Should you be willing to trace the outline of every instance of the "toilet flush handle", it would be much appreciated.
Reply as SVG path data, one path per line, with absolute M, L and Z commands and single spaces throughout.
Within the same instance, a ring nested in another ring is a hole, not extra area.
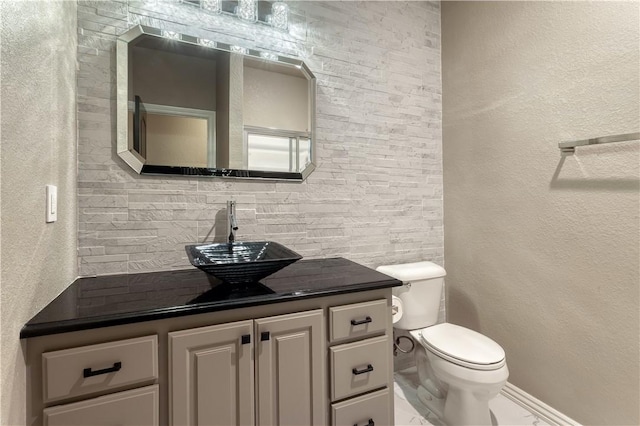
M 375 426 L 375 422 L 370 418 L 367 423 L 362 426 Z M 355 426 L 359 426 L 356 422 L 354 425 Z

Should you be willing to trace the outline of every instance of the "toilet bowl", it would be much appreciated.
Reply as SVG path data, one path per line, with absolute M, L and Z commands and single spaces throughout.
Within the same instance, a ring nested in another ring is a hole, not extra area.
M 446 425 L 491 425 L 492 421 L 488 403 L 505 385 L 509 374 L 503 349 L 493 340 L 477 332 L 457 325 L 446 323 L 437 324 L 437 320 L 446 272 L 442 267 L 430 262 L 418 262 L 407 264 L 380 266 L 377 270 L 402 281 L 404 285 L 393 290 L 403 306 L 403 317 L 395 320 L 394 327 L 408 331 L 415 344 L 415 356 L 420 382 L 418 398 Z

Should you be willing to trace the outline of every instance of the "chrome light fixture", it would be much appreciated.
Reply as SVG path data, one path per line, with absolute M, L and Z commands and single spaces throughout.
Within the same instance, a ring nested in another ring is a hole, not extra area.
M 198 38 L 198 44 L 205 47 L 211 48 L 215 48 L 216 46 L 216 42 L 211 40 L 202 38 Z
M 162 36 L 166 38 L 177 40 L 179 40 L 182 38 L 181 37 L 180 33 L 173 31 L 166 30 L 162 30 Z
M 289 21 L 289 8 L 287 4 L 283 2 L 279 1 L 273 3 L 271 9 L 270 22 L 273 27 L 279 29 L 284 30 L 288 30 Z
M 285 31 L 289 30 L 289 5 L 283 1 L 277 0 L 273 2 L 269 1 L 263 1 L 265 8 L 270 7 L 270 13 L 266 14 L 262 7 L 259 7 L 259 0 L 236 0 L 233 2 L 226 2 L 222 0 L 173 0 L 192 7 L 197 7 L 202 10 L 211 14 L 233 15 L 242 20 L 254 23 L 256 22 L 268 25 L 279 30 Z M 169 35 L 165 37 L 172 38 Z M 232 4 L 236 4 L 235 8 Z
M 257 0 L 239 0 L 235 12 L 238 18 L 250 22 L 256 22 L 258 19 L 258 15 Z
M 222 0 L 202 0 L 201 3 L 201 8 L 212 13 L 220 13 L 222 10 Z
M 244 47 L 233 45 L 231 46 L 230 47 L 230 51 L 234 53 L 239 53 L 244 55 L 248 55 L 249 53 L 249 49 Z
M 277 61 L 278 59 L 278 55 L 270 52 L 260 52 L 260 57 L 267 60 L 273 61 Z

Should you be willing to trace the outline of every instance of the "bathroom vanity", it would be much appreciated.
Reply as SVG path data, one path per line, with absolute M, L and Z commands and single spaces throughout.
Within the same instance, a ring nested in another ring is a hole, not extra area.
M 282 424 L 309 425 L 392 425 L 393 421 L 391 289 L 402 282 L 343 258 L 298 261 L 255 285 L 232 289 L 197 269 L 150 273 L 80 278 L 24 326 L 20 336 L 26 341 L 27 387 L 27 425 L 119 424 L 124 425 L 192 424 L 209 425 L 271 425 Z

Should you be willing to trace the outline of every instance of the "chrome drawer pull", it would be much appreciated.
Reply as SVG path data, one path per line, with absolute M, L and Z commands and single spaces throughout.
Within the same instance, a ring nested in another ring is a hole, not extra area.
M 83 371 L 83 377 L 86 378 L 103 374 L 111 373 L 112 372 L 116 372 L 120 370 L 122 366 L 122 362 L 115 362 L 112 367 L 103 369 L 101 370 L 92 371 L 92 368 L 85 368 Z
M 363 320 L 351 320 L 351 325 L 353 326 L 360 325 L 373 322 L 372 321 L 372 317 L 368 316 Z
M 375 424 L 373 420 L 373 419 L 370 418 L 366 424 L 363 426 L 375 426 Z M 360 426 L 357 424 L 357 423 L 353 425 L 355 426 Z
M 358 375 L 366 373 L 371 372 L 374 370 L 373 366 L 370 364 L 368 364 L 366 368 L 361 370 L 354 368 L 352 370 L 353 375 Z

